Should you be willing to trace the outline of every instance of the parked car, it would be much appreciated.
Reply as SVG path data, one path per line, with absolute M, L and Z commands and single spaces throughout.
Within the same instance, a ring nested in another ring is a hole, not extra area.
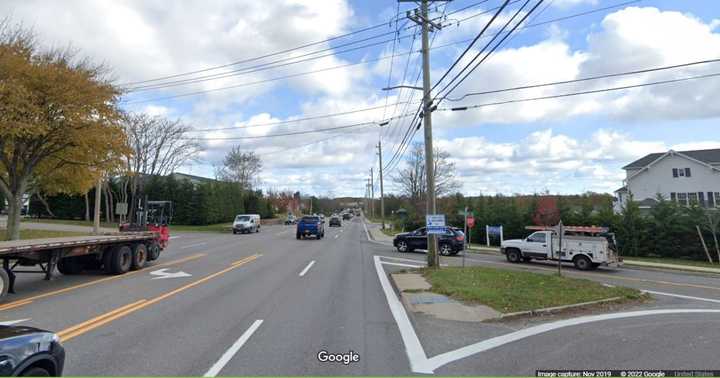
M 233 223 L 233 234 L 242 233 L 256 232 L 260 232 L 260 215 L 256 214 L 245 214 L 243 215 L 237 215 Z
M 295 216 L 291 214 L 292 215 L 288 215 L 284 223 L 286 225 L 293 225 L 297 223 L 297 220 Z
M 397 234 L 394 238 L 393 244 L 399 252 L 411 252 L 417 249 L 427 250 L 427 235 L 426 228 L 424 227 L 410 232 Z M 464 250 L 465 236 L 461 230 L 451 227 L 445 227 L 444 233 L 439 234 L 439 253 L 445 256 L 454 255 Z
M 59 337 L 55 333 L 30 327 L 18 326 L 0 326 L 0 376 L 62 376 L 65 359 L 65 351 L 59 341 Z
M 298 239 L 302 239 L 309 236 L 314 236 L 318 239 L 324 238 L 324 225 L 319 216 L 304 216 L 297 222 L 296 237 Z
M 342 223 L 340 217 L 336 216 L 334 216 L 330 218 L 329 223 L 329 227 L 335 227 L 333 226 L 341 227 L 342 225 Z

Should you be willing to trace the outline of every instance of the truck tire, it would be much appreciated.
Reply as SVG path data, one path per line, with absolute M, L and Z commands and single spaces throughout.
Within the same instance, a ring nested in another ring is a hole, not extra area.
M 506 250 L 506 257 L 509 262 L 514 263 L 520 263 L 522 260 L 522 255 L 520 251 L 514 248 L 512 248 Z
M 130 268 L 132 264 L 132 250 L 128 245 L 123 245 L 113 250 L 110 260 L 111 273 L 117 275 L 126 273 Z
M 66 257 L 59 260 L 57 266 L 58 271 L 64 275 L 73 275 L 81 273 L 84 269 L 84 265 L 82 261 L 81 261 L 76 257 Z
M 110 247 L 105 249 L 103 253 L 102 259 L 103 271 L 107 274 L 112 274 L 112 257 L 114 253 L 114 252 L 118 247 L 116 246 L 114 247 Z
M 154 261 L 158 259 L 160 254 L 160 246 L 156 243 L 152 243 L 147 246 L 147 261 Z
M 301 239 L 301 234 L 297 233 L 296 234 L 296 239 L 299 240 Z
M 4 300 L 7 294 L 10 284 L 10 280 L 8 275 L 4 268 L 0 268 L 0 302 L 1 304 Z
M 132 253 L 131 270 L 137 270 L 142 269 L 145 265 L 147 261 L 147 247 L 142 243 L 137 243 L 133 248 Z
M 592 269 L 592 263 L 590 259 L 586 256 L 582 255 L 578 255 L 573 258 L 573 262 L 576 268 L 580 270 L 588 270 Z

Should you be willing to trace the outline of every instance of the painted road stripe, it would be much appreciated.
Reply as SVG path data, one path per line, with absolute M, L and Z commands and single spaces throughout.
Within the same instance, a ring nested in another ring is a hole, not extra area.
M 720 310 L 700 309 L 666 309 L 662 310 L 652 310 L 627 312 L 585 316 L 564 320 L 548 323 L 524 329 L 488 339 L 456 350 L 444 353 L 431 358 L 427 362 L 424 367 L 431 372 L 436 369 L 451 362 L 459 360 L 478 353 L 492 349 L 526 338 L 562 328 L 595 322 L 608 320 L 647 316 L 683 314 L 720 314 Z
M 339 236 L 339 234 L 335 234 L 334 237 L 336 240 Z
M 8 326 L 24 322 L 31 320 L 31 318 L 27 318 L 23 319 L 13 320 L 0 322 L 0 326 Z
M 199 242 L 201 243 L 197 243 L 181 247 L 179 248 L 182 249 L 192 248 L 195 247 L 205 245 L 208 243 L 206 242 Z
M 392 315 L 399 329 L 405 348 L 410 363 L 410 367 L 413 372 L 430 374 L 434 372 L 423 365 L 428 361 L 424 350 L 414 330 L 406 312 L 403 306 L 395 294 L 383 267 L 379 256 L 373 256 L 374 263 L 381 285 L 386 297 Z
M 181 292 L 191 288 L 230 271 L 254 260 L 259 256 L 254 255 L 246 258 L 243 262 L 239 262 L 217 272 L 153 298 L 149 300 L 143 299 L 125 306 L 119 308 L 61 331 L 58 333 L 62 341 L 67 341 L 77 336 L 81 335 L 101 326 L 128 315 L 134 312 L 161 301 Z
M 258 319 L 242 334 L 230 348 L 225 351 L 225 352 L 220 358 L 204 375 L 204 377 L 213 377 L 217 376 L 224 367 L 247 341 L 260 326 L 263 322 L 263 320 Z
M 425 261 L 424 260 L 414 259 L 403 258 L 384 256 L 380 255 L 381 258 L 383 259 L 387 259 L 401 261 L 405 261 L 419 263 L 425 263 Z
M 678 294 L 662 292 L 647 290 L 641 290 L 642 292 L 652 294 L 664 296 L 667 296 L 679 298 L 686 299 L 716 303 L 720 303 L 720 300 L 700 297 L 682 295 Z
M 202 253 L 198 253 L 181 259 L 169 261 L 165 263 L 148 266 L 140 270 L 128 272 L 124 274 L 107 277 L 72 286 L 25 298 L 17 301 L 8 303 L 0 306 L 0 311 L 17 307 L 31 303 L 34 300 L 56 295 L 101 283 L 118 279 L 134 275 L 143 272 L 147 272 L 150 268 L 155 268 L 174 265 L 197 259 L 207 255 Z
M 315 264 L 315 260 L 312 260 L 299 274 L 300 277 L 303 277 L 311 267 Z
M 382 262 L 383 265 L 399 266 L 403 267 L 420 268 L 426 267 L 426 265 L 415 265 L 402 263 L 390 262 Z

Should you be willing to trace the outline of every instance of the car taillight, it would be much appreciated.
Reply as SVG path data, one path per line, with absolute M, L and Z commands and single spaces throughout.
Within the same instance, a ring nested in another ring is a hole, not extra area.
M 458 241 L 462 241 L 464 240 L 464 236 L 460 235 L 458 236 L 456 236 L 456 240 Z

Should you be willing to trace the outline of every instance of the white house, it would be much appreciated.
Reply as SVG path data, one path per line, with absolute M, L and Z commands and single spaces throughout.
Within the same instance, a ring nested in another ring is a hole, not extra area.
M 640 207 L 647 209 L 653 207 L 659 193 L 664 198 L 685 205 L 696 203 L 703 207 L 720 207 L 720 149 L 710 149 L 706 150 L 680 151 L 670 150 L 664 153 L 652 153 L 623 167 L 626 172 L 626 177 L 623 182 L 624 186 L 616 191 L 615 211 L 619 213 L 631 194 Z

